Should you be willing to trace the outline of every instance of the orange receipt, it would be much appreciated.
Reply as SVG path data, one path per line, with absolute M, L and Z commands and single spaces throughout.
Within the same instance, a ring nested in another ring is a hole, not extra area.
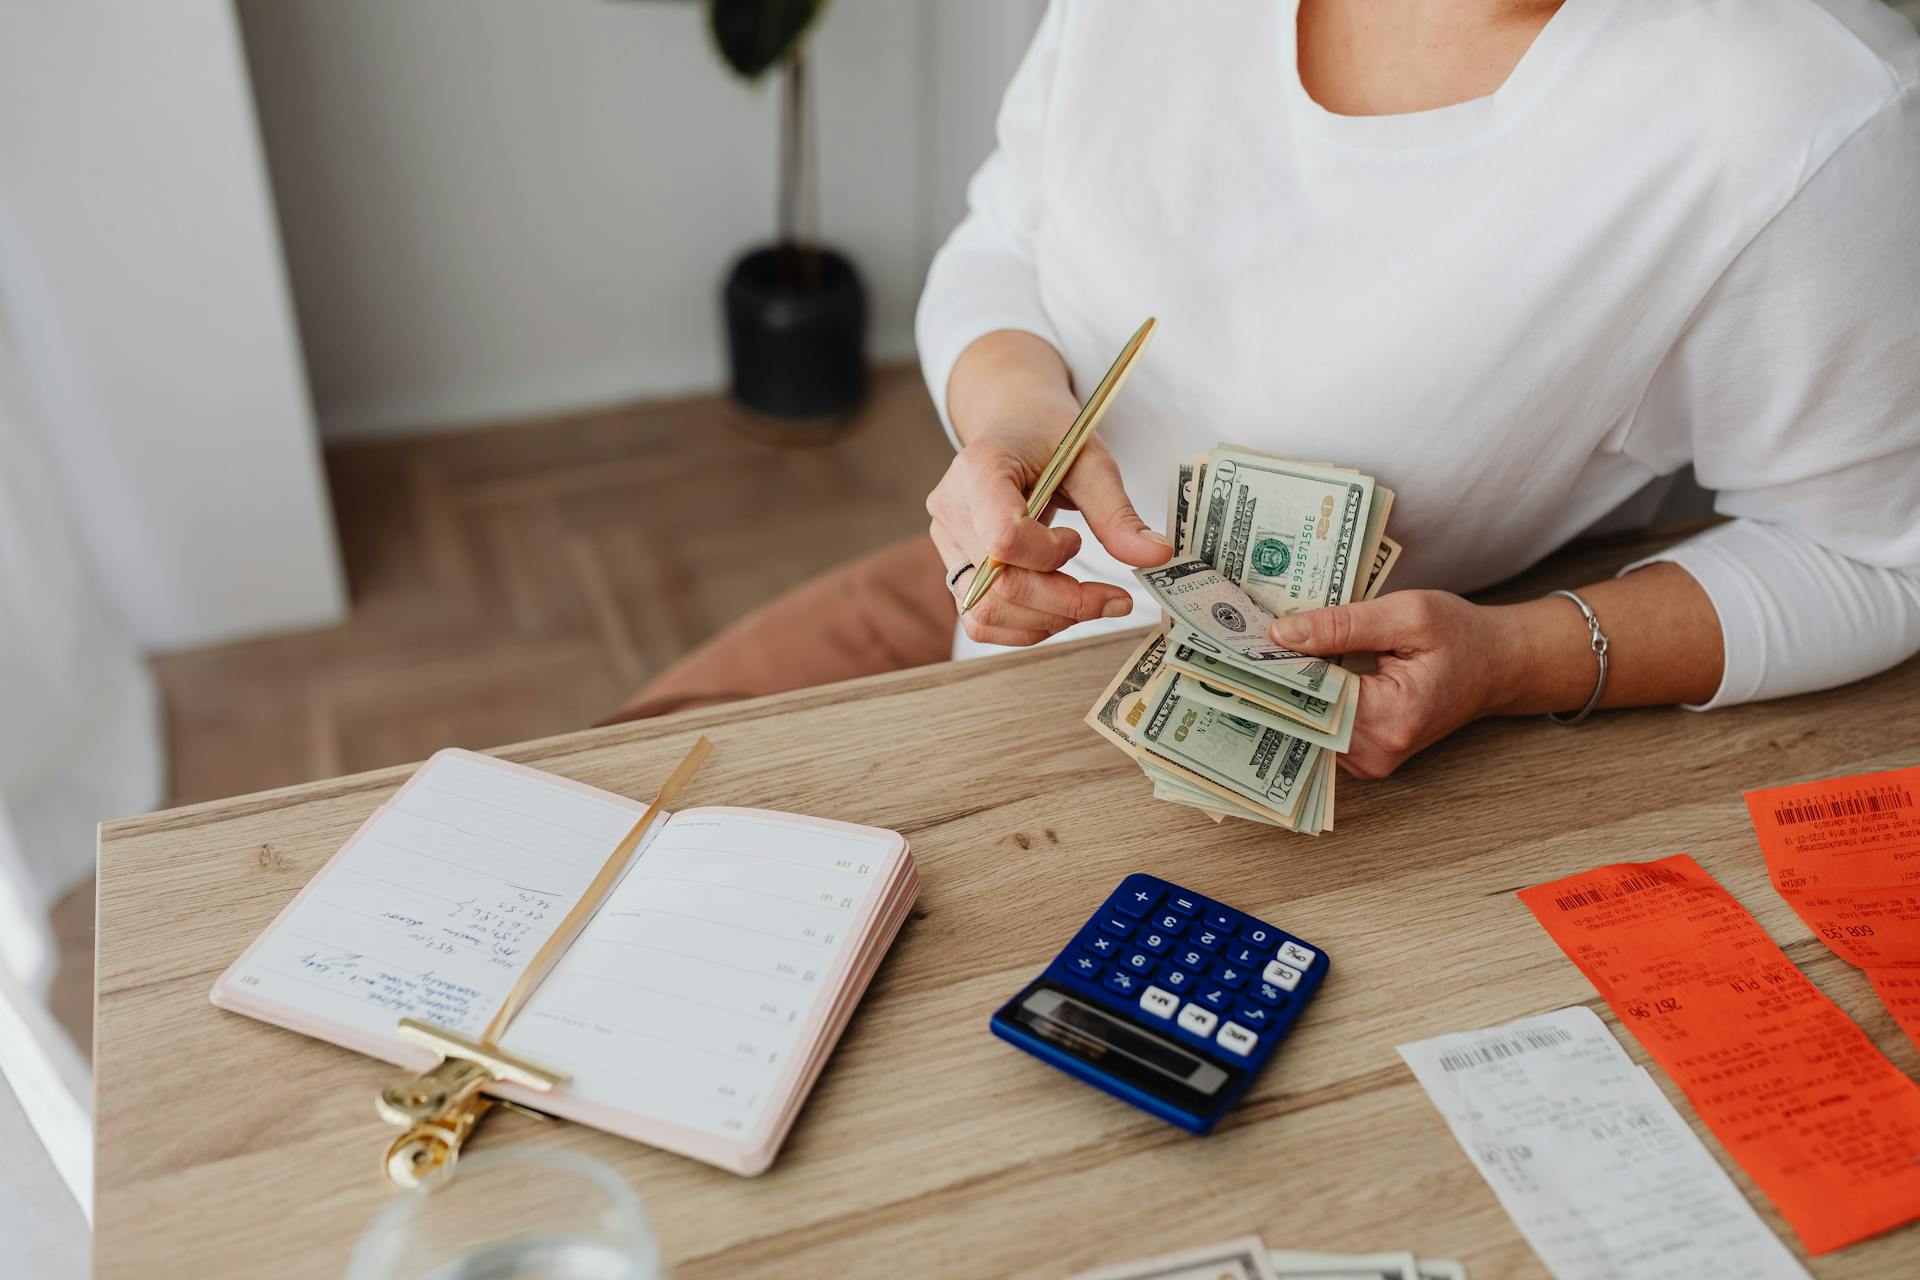
M 1908 1038 L 1920 1049 L 1920 808 L 1915 807 L 1915 793 L 1920 790 L 1920 766 L 1898 770 L 1745 792 L 1745 797 L 1774 886 L 1806 924 L 1842 958 L 1862 968 Z
M 1708 1127 L 1778 1208 L 1811 1253 L 1824 1253 L 1920 1217 L 1920 1088 L 1890 1063 L 1855 1024 L 1801 973 L 1744 908 L 1686 854 L 1651 862 L 1614 864 L 1520 891 L 1519 896 L 1647 1050 L 1679 1084 Z

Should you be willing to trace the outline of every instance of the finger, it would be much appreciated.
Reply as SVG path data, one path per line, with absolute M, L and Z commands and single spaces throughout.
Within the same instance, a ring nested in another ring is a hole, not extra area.
M 1423 612 L 1416 598 L 1422 593 L 1406 592 L 1387 595 L 1375 600 L 1351 603 L 1300 612 L 1279 619 L 1270 627 L 1269 637 L 1273 642 L 1309 655 L 1334 655 L 1359 652 L 1396 652 L 1416 646 L 1423 624 Z
M 973 571 L 978 564 L 948 526 L 937 519 L 930 524 L 929 533 L 944 566 L 948 590 L 959 598 L 970 584 Z M 959 602 L 956 598 L 956 609 Z
M 1074 530 L 1053 530 L 1044 522 L 1026 518 L 1026 499 L 1019 492 L 1017 471 L 997 461 L 983 461 L 973 455 L 963 455 L 929 494 L 924 506 L 935 523 L 944 524 L 965 553 L 963 561 L 984 564 L 991 556 L 988 539 L 976 527 L 975 502 L 999 502 L 1008 519 L 1016 521 L 1016 534 L 1006 536 L 1028 539 L 1030 555 L 1019 553 L 1036 562 L 1025 567 L 1057 568 L 1080 550 L 1081 536 Z
M 1140 568 L 1165 563 L 1172 555 L 1171 543 L 1147 525 L 1128 499 L 1117 463 L 1098 439 L 1089 441 L 1065 479 L 1062 489 L 1104 547 L 1120 561 Z
M 1051 635 L 1084 618 L 1063 610 L 1047 607 L 1051 601 L 1072 599 L 1072 591 L 1035 590 L 1022 579 L 1058 577 L 1070 585 L 1074 581 L 1064 575 L 1042 575 L 1030 570 L 1002 567 L 988 593 L 975 604 L 969 615 L 977 615 L 984 625 L 1023 630 L 1042 630 Z M 984 552 L 970 551 L 966 540 L 936 521 L 928 530 L 946 567 L 946 584 L 959 609 L 985 559 Z M 1088 616 L 1101 616 L 1105 601 L 1090 606 L 1095 611 Z
M 1350 749 L 1340 758 L 1356 778 L 1379 779 L 1389 775 L 1422 745 L 1420 726 L 1421 716 L 1417 692 L 1387 674 L 1362 676 Z
M 970 530 L 971 524 L 959 479 L 951 470 L 934 489 L 930 491 L 925 502 L 925 510 L 934 521 L 943 523 L 956 530 L 963 528 Z
M 1336 757 L 1337 762 L 1343 771 L 1353 778 L 1364 781 L 1378 780 L 1386 777 L 1392 772 L 1395 765 L 1385 753 L 1356 739 L 1352 750 Z
M 1027 515 L 1027 502 L 1010 467 L 988 466 L 970 472 L 963 491 L 978 550 L 1003 564 L 1046 572 L 1060 568 L 1079 551 L 1080 537 L 1072 530 L 1054 529 Z
M 1064 573 L 1040 573 L 1010 567 L 1002 572 L 982 602 L 998 599 L 1006 603 L 1063 617 L 1071 621 L 1087 621 L 1095 618 L 1124 616 L 1132 610 L 1132 598 L 1124 589 L 1107 583 L 1081 582 Z
M 1009 646 L 1030 646 L 1048 638 L 1051 633 L 1044 631 L 995 627 L 976 622 L 970 612 L 963 621 L 963 626 L 968 636 L 979 643 Z
M 1065 629 L 1081 619 L 1049 612 L 1013 603 L 998 595 L 997 588 L 982 598 L 966 616 L 977 621 L 983 626 L 1015 630 L 1040 631 L 1050 635 Z

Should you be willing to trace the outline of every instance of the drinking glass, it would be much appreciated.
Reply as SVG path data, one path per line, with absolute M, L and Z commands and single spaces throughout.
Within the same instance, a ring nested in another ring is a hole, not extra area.
M 402 1193 L 378 1213 L 353 1250 L 347 1280 L 661 1280 L 657 1243 L 639 1196 L 610 1168 L 584 1155 L 562 1150 L 510 1148 L 463 1157 L 450 1173 L 417 1190 Z

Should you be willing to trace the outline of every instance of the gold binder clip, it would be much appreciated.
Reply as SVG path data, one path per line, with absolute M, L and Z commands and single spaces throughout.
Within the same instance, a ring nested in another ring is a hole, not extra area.
M 383 1119 L 407 1130 L 389 1146 L 385 1159 L 386 1176 L 397 1186 L 412 1188 L 452 1169 L 464 1142 L 482 1115 L 497 1103 L 513 1106 L 483 1093 L 483 1087 L 502 1080 L 544 1093 L 567 1081 L 567 1076 L 440 1026 L 411 1018 L 403 1018 L 396 1028 L 400 1037 L 438 1051 L 443 1059 L 427 1071 L 392 1082 L 381 1093 L 376 1104 Z

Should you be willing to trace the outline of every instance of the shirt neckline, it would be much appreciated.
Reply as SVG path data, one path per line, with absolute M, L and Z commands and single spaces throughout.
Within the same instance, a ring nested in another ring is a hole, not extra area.
M 1451 105 L 1416 112 L 1382 115 L 1347 115 L 1329 111 L 1308 94 L 1300 77 L 1298 54 L 1298 0 L 1290 0 L 1282 27 L 1281 54 L 1284 70 L 1282 80 L 1291 105 L 1314 132 L 1343 143 L 1380 148 L 1417 148 L 1458 142 L 1491 132 L 1524 110 L 1554 81 L 1600 23 L 1610 0 L 1565 0 L 1539 33 L 1503 83 L 1490 94 Z

